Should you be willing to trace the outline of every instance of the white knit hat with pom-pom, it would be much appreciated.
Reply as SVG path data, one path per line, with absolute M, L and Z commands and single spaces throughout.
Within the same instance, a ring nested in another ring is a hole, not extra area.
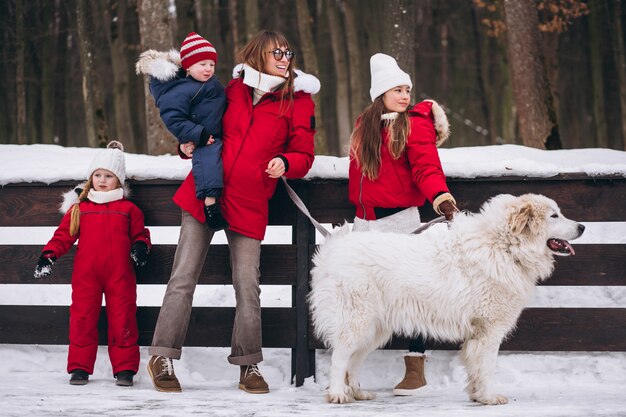
M 90 179 L 94 171 L 98 169 L 105 169 L 115 174 L 123 186 L 125 179 L 125 167 L 124 148 L 121 142 L 113 140 L 109 143 L 106 149 L 99 150 L 91 163 L 88 170 L 87 179 Z

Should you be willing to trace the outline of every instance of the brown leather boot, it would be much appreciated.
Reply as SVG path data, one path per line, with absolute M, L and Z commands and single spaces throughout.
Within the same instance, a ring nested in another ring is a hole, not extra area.
M 181 386 L 174 372 L 173 363 L 172 359 L 161 356 L 152 356 L 149 361 L 147 367 L 154 386 L 157 391 L 166 392 L 181 392 Z
M 406 369 L 404 379 L 393 389 L 393 394 L 397 396 L 408 396 L 417 394 L 418 390 L 427 384 L 424 374 L 424 366 L 425 356 L 423 355 L 418 356 L 414 355 L 406 355 L 404 358 Z
M 269 393 L 269 389 L 268 385 L 265 381 L 259 370 L 257 365 L 256 364 L 252 365 L 248 365 L 240 366 L 240 374 L 239 389 L 243 390 L 249 393 L 260 394 Z

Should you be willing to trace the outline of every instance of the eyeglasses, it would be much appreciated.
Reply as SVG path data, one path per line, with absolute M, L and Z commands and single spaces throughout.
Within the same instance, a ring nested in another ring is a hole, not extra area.
M 289 62 L 295 55 L 295 52 L 288 49 L 284 51 L 279 48 L 277 48 L 273 50 L 266 53 L 270 54 L 269 53 L 273 54 L 274 59 L 278 61 L 281 61 L 284 55 L 286 57 Z

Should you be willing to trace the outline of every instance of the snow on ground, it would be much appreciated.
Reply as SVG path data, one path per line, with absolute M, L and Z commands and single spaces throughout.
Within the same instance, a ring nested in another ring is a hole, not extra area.
M 100 347 L 96 368 L 90 383 L 84 387 L 69 386 L 66 372 L 66 346 L 0 345 L 0 354 L 5 372 L 0 381 L 0 416 L 239 416 L 279 417 L 288 416 L 368 417 L 379 416 L 462 417 L 466 416 L 549 417 L 626 417 L 626 352 L 534 352 L 528 353 L 500 352 L 495 383 L 497 392 L 509 396 L 509 405 L 483 406 L 470 402 L 464 391 L 465 373 L 455 352 L 439 351 L 429 352 L 426 375 L 429 384 L 418 397 L 392 397 L 391 390 L 403 375 L 402 351 L 378 351 L 369 356 L 362 371 L 361 384 L 364 389 L 375 391 L 375 400 L 344 405 L 328 405 L 322 396 L 328 380 L 329 356 L 326 351 L 317 351 L 317 380 L 309 379 L 298 389 L 290 383 L 290 349 L 264 349 L 265 360 L 260 367 L 272 389 L 268 395 L 249 395 L 237 389 L 238 368 L 227 363 L 228 348 L 184 348 L 182 359 L 174 363 L 184 391 L 178 395 L 154 391 L 145 368 L 148 359 L 147 348 L 141 348 L 142 363 L 133 388 L 122 388 L 114 385 L 105 347 Z M 559 173 L 577 173 L 626 176 L 626 152 L 601 149 L 545 151 L 514 145 L 440 149 L 444 170 L 449 177 L 470 178 L 501 175 L 549 177 Z M 22 182 L 41 182 L 49 184 L 63 180 L 83 181 L 88 165 L 97 150 L 88 148 L 66 148 L 54 145 L 0 145 L 0 185 Z M 626 287 L 539 287 L 532 306 L 625 308 L 626 304 Z M 175 156 L 149 156 L 126 153 L 127 177 L 139 180 L 159 178 L 181 180 L 189 173 L 190 163 Z M 69 286 L 29 285 L 0 285 L 0 304 L 69 304 Z M 578 243 L 626 243 L 625 222 L 588 224 L 589 230 Z M 42 244 L 51 236 L 53 228 L 6 228 L 0 228 L 0 244 Z M 347 178 L 347 158 L 317 157 L 308 178 Z M 232 290 L 229 286 L 201 286 L 193 305 L 234 305 Z M 264 286 L 262 302 L 263 307 L 291 305 L 290 288 Z M 139 305 L 160 305 L 164 286 L 143 286 L 139 290 Z M 154 233 L 158 243 L 174 243 L 178 228 L 172 228 Z M 286 231 L 276 230 L 279 237 Z
M 362 388 L 376 392 L 375 400 L 342 405 L 326 404 L 323 393 L 328 380 L 329 354 L 319 350 L 317 357 L 317 383 L 310 377 L 299 389 L 289 383 L 289 349 L 264 349 L 266 359 L 260 366 L 270 386 L 271 392 L 266 395 L 251 395 L 237 389 L 238 367 L 227 364 L 228 348 L 185 348 L 181 361 L 175 361 L 175 369 L 183 387 L 183 393 L 162 393 L 154 390 L 146 370 L 147 350 L 142 347 L 142 365 L 133 388 L 116 387 L 111 376 L 105 347 L 101 346 L 94 374 L 87 386 L 70 386 L 65 371 L 66 348 L 62 346 L 0 346 L 0 353 L 8 373 L 0 381 L 1 416 L 30 416 L 240 416 L 273 417 L 292 416 L 356 417 L 393 416 L 448 417 L 478 416 L 537 417 L 626 417 L 626 400 L 624 381 L 626 373 L 626 353 L 500 353 L 495 381 L 496 391 L 509 397 L 509 404 L 497 406 L 483 406 L 469 401 L 464 391 L 465 372 L 455 352 L 430 351 L 426 368 L 428 385 L 418 397 L 393 397 L 391 390 L 401 377 L 403 371 L 401 351 L 376 351 L 367 359 L 361 380 Z

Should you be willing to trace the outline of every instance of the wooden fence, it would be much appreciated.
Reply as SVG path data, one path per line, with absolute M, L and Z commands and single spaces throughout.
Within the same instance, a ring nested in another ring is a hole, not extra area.
M 314 230 L 306 217 L 297 211 L 280 184 L 270 206 L 270 225 L 292 225 L 292 244 L 262 245 L 261 283 L 267 285 L 287 285 L 292 287 L 292 306 L 282 308 L 263 308 L 263 347 L 292 348 L 292 372 L 297 386 L 315 372 L 315 350 L 324 347 L 312 334 L 306 301 L 311 257 L 316 247 Z M 449 185 L 461 208 L 476 211 L 486 199 L 500 193 L 519 195 L 530 192 L 543 194 L 557 201 L 566 217 L 584 222 L 626 222 L 626 179 L 619 177 L 588 177 L 584 175 L 562 175 L 554 178 L 513 178 L 449 179 Z M 528 308 L 523 312 L 513 336 L 502 345 L 503 350 L 534 351 L 626 351 L 626 308 Z M 554 275 L 542 285 L 559 286 L 626 286 L 626 244 L 574 244 L 577 256 L 558 259 Z M 69 306 L 0 305 L 0 344 L 68 344 Z M 37 184 L 11 184 L 0 189 L 0 227 L 31 226 L 57 226 L 61 217 L 57 210 L 61 195 L 77 182 L 60 182 L 51 185 Z M 74 250 L 55 263 L 53 276 L 44 281 L 33 279 L 32 272 L 43 245 L 0 245 L 0 284 L 70 284 Z M 315 218 L 324 223 L 335 223 L 353 219 L 354 210 L 347 199 L 347 182 L 343 180 L 312 180 L 291 182 Z M 179 226 L 181 210 L 170 201 L 180 181 L 151 180 L 130 182 L 133 200 L 144 212 L 147 226 Z M 233 307 L 194 307 L 185 346 L 229 347 L 234 315 Z M 148 265 L 138 271 L 138 284 L 167 284 L 176 245 L 154 245 Z M 227 245 L 215 245 L 210 248 L 199 285 L 231 284 Z M 137 313 L 140 345 L 150 345 L 159 307 L 140 306 Z M 100 323 L 100 343 L 106 344 L 106 318 L 102 313 Z M 429 349 L 457 349 L 459 345 L 429 343 Z M 406 348 L 408 342 L 397 337 L 387 348 Z M 428 220 L 436 216 L 430 208 L 422 211 L 423 220 Z

